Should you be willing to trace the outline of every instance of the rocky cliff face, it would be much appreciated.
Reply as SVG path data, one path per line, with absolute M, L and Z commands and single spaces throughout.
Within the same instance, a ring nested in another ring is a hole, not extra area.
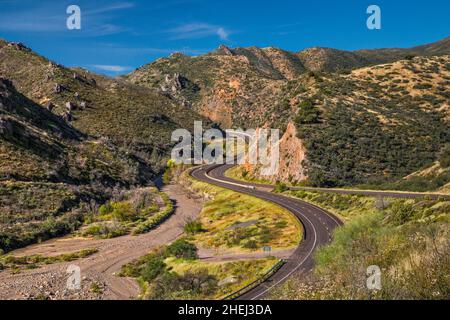
M 266 167 L 264 170 L 260 165 L 252 165 L 248 163 L 244 164 L 245 169 L 255 178 L 268 181 L 274 182 L 282 181 L 294 183 L 305 181 L 307 178 L 305 162 L 307 161 L 306 156 L 306 150 L 303 141 L 297 137 L 297 131 L 294 123 L 289 122 L 286 130 L 282 136 L 278 144 L 280 156 L 279 159 L 279 166 L 275 168 Z

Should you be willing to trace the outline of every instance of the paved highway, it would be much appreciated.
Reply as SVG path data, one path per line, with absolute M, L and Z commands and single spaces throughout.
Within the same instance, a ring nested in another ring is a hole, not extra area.
M 414 199 L 427 198 L 435 200 L 439 199 L 450 200 L 450 195 L 434 193 L 425 193 L 407 192 L 389 191 L 367 190 L 354 190 L 338 189 L 320 188 L 298 187 L 289 187 L 290 190 L 296 190 L 315 191 L 327 193 L 345 194 L 362 195 L 376 197 L 397 198 Z
M 284 282 L 287 278 L 295 273 L 304 273 L 310 271 L 313 267 L 313 253 L 319 247 L 330 243 L 332 239 L 332 233 L 334 229 L 343 224 L 336 216 L 316 206 L 298 199 L 294 199 L 281 195 L 268 192 L 274 187 L 270 185 L 251 183 L 234 180 L 224 176 L 225 172 L 235 165 L 210 165 L 194 169 L 191 173 L 192 176 L 199 180 L 215 185 L 260 198 L 277 204 L 287 209 L 291 212 L 299 219 L 303 226 L 304 230 L 304 238 L 300 245 L 284 266 L 267 281 L 258 286 L 241 296 L 240 299 L 251 300 L 264 298 L 272 288 Z M 427 197 L 433 199 L 441 198 L 446 200 L 450 200 L 450 195 L 421 193 L 398 192 L 386 191 L 333 189 L 301 188 L 292 187 L 291 190 L 305 190 L 344 194 L 359 194 L 369 196 L 400 198 L 420 198 Z
M 324 188 L 302 187 L 288 187 L 288 189 L 293 190 L 300 190 L 317 192 L 330 193 L 342 194 L 357 195 L 362 195 L 374 197 L 396 198 L 409 199 L 416 199 L 427 198 L 435 200 L 442 199 L 449 201 L 450 199 L 450 194 L 435 193 L 429 192 L 429 193 L 398 191 L 369 190 L 345 189 Z M 273 189 L 275 185 L 256 183 L 246 183 L 248 185 L 253 186 L 258 188 Z M 223 172 L 224 172 L 236 165 L 224 165 Z M 224 180 L 233 181 L 232 179 L 226 178 Z
M 244 182 L 233 180 L 224 176 L 224 172 L 231 167 L 228 165 L 210 165 L 197 168 L 191 171 L 191 175 L 195 178 L 204 182 L 229 189 L 238 192 L 266 200 L 284 207 L 295 215 L 303 225 L 303 239 L 300 245 L 281 268 L 271 277 L 265 282 L 247 292 L 238 299 L 245 300 L 255 300 L 264 298 L 271 289 L 282 283 L 295 273 L 303 273 L 311 271 L 314 265 L 313 256 L 315 250 L 319 247 L 330 243 L 332 239 L 332 233 L 334 229 L 343 224 L 338 218 L 330 213 L 318 207 L 303 201 L 268 192 L 256 185 Z

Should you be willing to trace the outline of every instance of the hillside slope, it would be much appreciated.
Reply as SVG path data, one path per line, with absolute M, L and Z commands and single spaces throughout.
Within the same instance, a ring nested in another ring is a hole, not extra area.
M 156 89 L 173 98 L 183 105 L 187 106 L 226 127 L 257 127 L 266 125 L 267 110 L 283 97 L 282 87 L 288 82 L 308 73 L 319 72 L 348 72 L 354 69 L 385 63 L 392 62 L 416 55 L 421 56 L 450 54 L 449 37 L 439 42 L 410 49 L 387 49 L 348 51 L 317 47 L 304 50 L 298 53 L 290 52 L 271 47 L 267 48 L 248 47 L 232 49 L 222 45 L 216 50 L 206 55 L 191 57 L 178 53 L 143 66 L 123 78 L 128 81 L 142 86 Z
M 0 41 L 0 252 L 9 250 L 70 232 L 80 226 L 85 216 L 97 210 L 99 205 L 117 194 L 119 190 L 151 185 L 154 178 L 164 168 L 171 149 L 171 132 L 178 128 L 192 129 L 194 120 L 204 120 L 206 127 L 210 122 L 193 111 L 180 105 L 160 93 L 122 81 L 93 74 L 81 69 L 69 69 L 48 60 L 32 51 L 24 45 Z
M 174 54 L 167 58 L 163 58 L 142 67 L 125 77 L 126 80 L 135 84 L 156 89 L 173 98 L 186 106 L 219 123 L 225 128 L 232 126 L 240 126 L 247 127 L 255 123 L 260 123 L 264 121 L 262 115 L 270 103 L 272 96 L 276 96 L 284 82 L 286 77 L 297 77 L 304 69 L 296 64 L 298 59 L 289 53 L 274 49 L 264 49 L 252 48 L 232 50 L 222 45 L 218 50 L 207 55 L 196 57 L 190 57 L 180 54 Z M 287 61 L 286 57 L 292 59 Z
M 180 54 L 175 54 L 144 66 L 124 77 L 127 81 L 158 90 L 227 128 L 232 127 L 252 128 L 265 127 L 277 128 L 285 132 L 281 144 L 281 170 L 269 177 L 259 177 L 259 168 L 246 168 L 254 171 L 258 177 L 276 181 L 306 182 L 319 186 L 336 186 L 372 183 L 392 182 L 434 163 L 445 144 L 449 142 L 448 131 L 449 65 L 450 37 L 438 42 L 409 49 L 386 49 L 347 51 L 325 48 L 310 48 L 297 53 L 293 53 L 274 48 L 229 48 L 223 45 L 213 52 L 202 56 L 190 57 Z
M 192 128 L 194 120 L 207 120 L 191 110 L 180 105 L 166 96 L 151 90 L 140 87 L 118 80 L 94 74 L 82 69 L 69 69 L 48 60 L 20 44 L 0 41 L 0 75 L 12 81 L 17 90 L 36 103 L 47 107 L 55 114 L 62 116 L 76 128 L 86 134 L 97 137 L 109 138 L 116 144 L 129 150 L 147 161 L 159 171 L 170 148 L 170 133 L 177 128 Z
M 334 186 L 363 183 L 374 183 L 380 181 L 390 181 L 401 178 L 415 171 L 433 164 L 450 139 L 448 127 L 450 118 L 449 104 L 450 56 L 429 57 L 420 57 L 409 60 L 402 60 L 394 63 L 359 69 L 348 75 L 326 74 L 319 76 L 305 76 L 291 82 L 285 89 L 285 103 L 280 103 L 267 113 L 277 115 L 272 118 L 272 125 L 277 127 L 288 121 L 295 122 L 298 136 L 306 148 L 306 161 L 291 164 L 292 177 L 307 167 L 309 182 L 315 186 Z
M 67 123 L 61 118 L 35 103 L 17 91 L 9 80 L 0 78 L 0 250 L 6 251 L 41 240 L 66 233 L 78 227 L 88 210 L 87 206 L 94 201 L 100 202 L 109 197 L 114 188 L 127 188 L 131 186 L 148 183 L 154 175 L 152 168 L 141 159 L 131 155 L 104 139 L 92 139 Z

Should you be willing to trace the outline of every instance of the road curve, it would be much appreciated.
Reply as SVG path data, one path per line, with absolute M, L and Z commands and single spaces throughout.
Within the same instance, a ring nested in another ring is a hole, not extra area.
M 238 192 L 249 195 L 274 203 L 283 207 L 290 211 L 299 219 L 303 226 L 303 239 L 300 245 L 286 261 L 282 268 L 266 281 L 244 294 L 238 299 L 245 300 L 254 300 L 261 299 L 266 296 L 269 291 L 276 286 L 282 283 L 289 277 L 295 273 L 305 273 L 311 271 L 314 265 L 313 256 L 314 251 L 319 247 L 330 243 L 332 239 L 332 231 L 343 223 L 334 215 L 316 206 L 303 201 L 268 192 L 261 188 L 256 187 L 252 184 L 231 179 L 224 176 L 224 172 L 230 168 L 230 165 L 210 165 L 196 168 L 191 171 L 191 176 L 201 181 Z

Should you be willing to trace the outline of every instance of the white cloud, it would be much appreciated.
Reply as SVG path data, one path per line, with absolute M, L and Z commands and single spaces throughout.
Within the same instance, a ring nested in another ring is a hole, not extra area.
M 122 2 L 118 3 L 114 3 L 107 6 L 95 9 L 90 10 L 86 12 L 85 13 L 85 14 L 90 15 L 118 10 L 127 9 L 135 7 L 134 3 L 130 2 Z
M 222 40 L 227 40 L 228 42 L 228 39 L 229 33 L 222 27 L 217 30 L 217 33 Z
M 75 32 L 67 33 L 66 22 L 68 15 L 63 11 L 61 6 L 56 6 L 50 2 L 45 2 L 34 7 L 25 6 L 18 8 L 14 8 L 14 11 L 0 12 L 0 31 L 31 32 L 41 32 L 58 33 L 65 32 L 69 36 L 87 36 L 91 37 L 108 35 L 128 31 L 129 29 L 110 22 L 117 17 L 110 12 L 114 11 L 119 11 L 135 7 L 133 2 L 114 2 L 103 6 L 99 5 L 81 5 L 82 28 L 80 32 Z
M 172 29 L 168 30 L 167 33 L 171 34 L 171 39 L 174 40 L 191 39 L 198 38 L 202 38 L 214 36 L 218 36 L 222 40 L 228 41 L 229 39 L 230 32 L 221 26 L 213 25 L 205 23 L 187 23 L 189 24 L 184 24 Z
M 93 68 L 104 71 L 113 72 L 123 72 L 128 71 L 133 69 L 133 68 L 128 66 L 112 65 L 92 65 Z

